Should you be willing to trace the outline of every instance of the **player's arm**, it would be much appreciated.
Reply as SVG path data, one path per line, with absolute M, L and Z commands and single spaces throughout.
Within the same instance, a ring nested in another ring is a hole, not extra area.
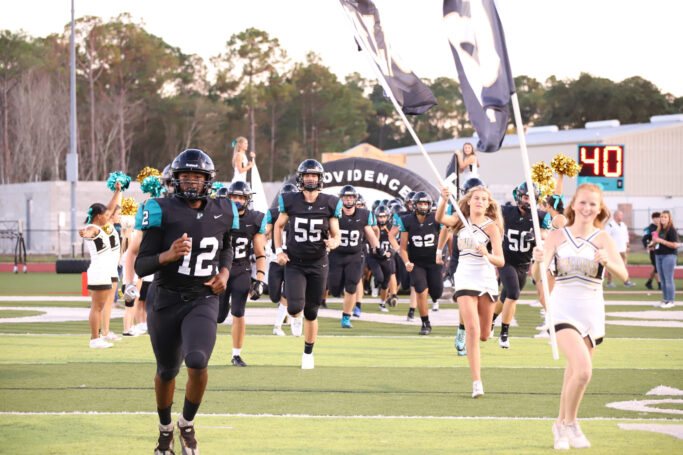
M 256 260 L 256 278 L 260 281 L 264 281 L 265 277 L 266 258 L 265 253 L 266 235 L 262 233 L 256 233 L 253 238 L 253 242 L 254 252 Z
M 329 238 L 324 240 L 325 243 L 330 251 L 336 248 L 340 245 L 341 237 L 339 227 L 339 219 L 336 217 L 329 217 Z
M 374 232 L 373 226 L 367 225 L 365 226 L 364 227 L 364 232 L 369 244 L 372 249 L 378 248 L 379 247 L 379 243 L 378 236 L 375 235 L 375 230 Z
M 399 254 L 405 265 L 408 272 L 412 271 L 414 265 L 410 262 L 407 249 L 408 241 L 409 241 L 408 232 L 404 231 L 401 234 L 400 250 Z
M 438 239 L 436 256 L 436 260 L 437 264 L 443 264 L 443 249 L 449 237 L 448 230 L 445 226 L 441 226 Z
M 283 247 L 282 242 L 284 228 L 289 220 L 288 214 L 284 212 L 280 212 L 276 221 L 273 228 L 273 243 L 275 250 L 278 264 L 283 265 L 289 261 L 287 254 L 283 252 L 282 247 Z

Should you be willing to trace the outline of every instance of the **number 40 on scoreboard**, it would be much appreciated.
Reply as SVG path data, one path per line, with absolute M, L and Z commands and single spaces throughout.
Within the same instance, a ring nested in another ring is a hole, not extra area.
M 603 191 L 624 191 L 624 145 L 588 144 L 578 144 L 578 164 L 582 166 L 579 173 L 577 182 L 579 185 L 583 183 L 592 183 L 597 184 L 602 187 Z

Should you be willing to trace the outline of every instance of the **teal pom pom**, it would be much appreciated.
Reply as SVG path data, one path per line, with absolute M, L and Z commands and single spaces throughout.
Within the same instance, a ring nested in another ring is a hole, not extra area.
M 86 221 L 86 224 L 90 224 L 92 220 L 92 208 L 93 207 L 89 208 L 89 209 L 87 213 L 88 217 Z
M 109 174 L 107 181 L 107 185 L 110 190 L 115 191 L 117 190 L 115 184 L 118 180 L 121 184 L 121 191 L 127 190 L 129 186 L 131 181 L 131 177 L 119 171 L 116 171 Z
M 162 192 L 162 185 L 158 177 L 152 176 L 147 176 L 143 181 L 141 185 L 141 189 L 142 191 L 151 195 L 151 197 L 155 198 L 160 196 Z

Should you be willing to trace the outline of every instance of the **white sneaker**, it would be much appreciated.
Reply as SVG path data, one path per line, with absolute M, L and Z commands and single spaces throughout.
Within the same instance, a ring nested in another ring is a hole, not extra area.
M 568 438 L 566 434 L 566 430 L 564 425 L 558 425 L 557 422 L 553 422 L 552 431 L 554 438 L 554 449 L 559 450 L 569 450 L 570 447 Z
M 303 316 L 299 316 L 301 317 L 292 317 L 291 320 L 291 329 L 292 335 L 296 337 L 300 337 L 302 335 L 303 325 Z
M 91 339 L 89 345 L 90 348 L 95 348 L 102 349 L 109 348 L 113 346 L 113 344 L 108 342 L 101 338 L 97 338 L 95 339 Z
M 475 398 L 479 397 L 484 395 L 483 385 L 482 381 L 478 380 L 479 381 L 473 381 L 473 390 L 472 397 Z
M 107 341 L 119 341 L 123 339 L 110 330 L 107 334 L 101 337 L 102 338 Z
M 550 337 L 549 332 L 548 330 L 544 330 L 534 335 L 534 338 L 537 339 L 549 339 Z
M 432 311 L 437 312 L 439 311 L 439 304 L 438 302 L 434 302 L 432 307 Z
M 665 309 L 669 309 L 674 307 L 675 305 L 673 301 L 669 301 L 667 302 L 663 302 L 660 306 L 660 308 Z
M 273 329 L 273 335 L 280 336 L 284 336 L 286 335 L 282 328 L 280 327 L 275 326 Z
M 590 443 L 582 432 L 580 427 L 577 421 L 563 426 L 570 446 L 576 448 L 587 448 L 592 447 Z
M 147 325 L 142 323 L 137 323 L 133 328 L 137 333 L 141 335 L 146 333 L 147 331 Z
M 147 332 L 148 331 L 148 327 L 146 322 L 139 324 L 141 328 L 144 332 Z
M 379 305 L 379 310 L 382 312 L 389 312 L 388 307 L 387 309 L 386 305 L 387 304 L 381 303 Z
M 657 308 L 661 307 L 661 305 L 665 303 L 664 301 L 660 301 L 655 303 L 654 302 L 653 307 Z
M 314 369 L 314 359 L 313 354 L 306 354 L 305 352 L 302 356 L 302 360 L 301 369 L 307 370 L 308 369 Z

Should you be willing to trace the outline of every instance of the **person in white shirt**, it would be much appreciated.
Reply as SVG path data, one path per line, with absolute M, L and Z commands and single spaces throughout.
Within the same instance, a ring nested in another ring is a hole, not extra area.
M 614 212 L 612 219 L 607 222 L 605 228 L 606 232 L 612 237 L 617 246 L 617 249 L 626 267 L 627 264 L 627 254 L 630 248 L 628 227 L 623 220 L 623 212 L 619 210 Z M 606 275 L 607 287 L 617 287 L 612 281 L 612 277 L 609 271 Z M 624 284 L 626 287 L 630 287 L 635 284 L 627 280 Z

